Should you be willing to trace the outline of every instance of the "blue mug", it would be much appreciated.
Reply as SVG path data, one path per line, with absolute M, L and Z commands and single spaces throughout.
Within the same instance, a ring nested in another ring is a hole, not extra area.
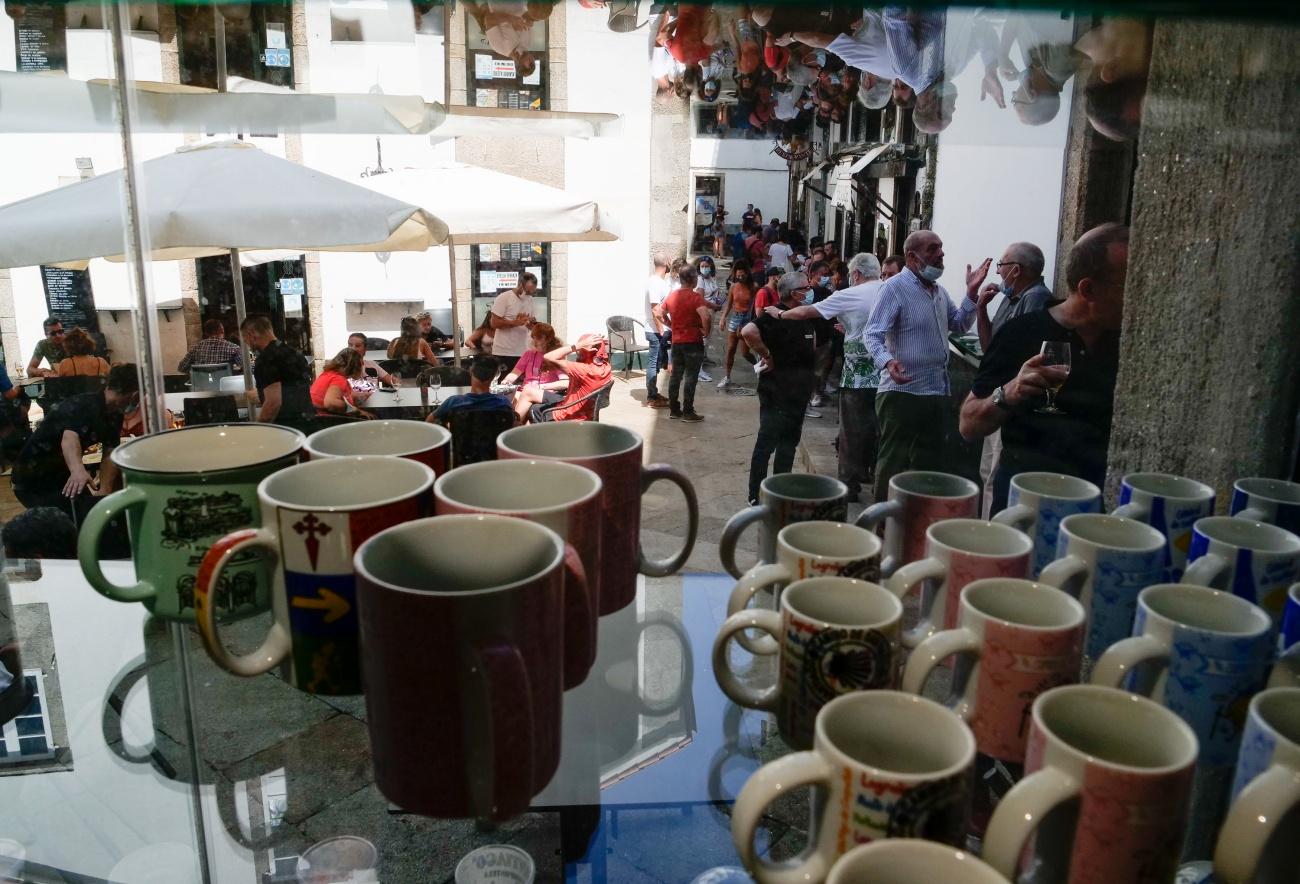
M 1061 520 L 1076 513 L 1097 513 L 1101 511 L 1101 493 L 1099 488 L 1091 482 L 1072 476 L 1047 472 L 1024 472 L 1012 477 L 1009 484 L 1007 508 L 993 516 L 993 521 L 1009 525 L 1025 532 L 1035 544 L 1030 574 L 1035 578 L 1055 558 Z
M 1296 583 L 1289 588 L 1284 608 L 1278 640 L 1278 658 L 1273 668 L 1269 683 L 1269 687 L 1300 687 L 1300 583 Z
M 1214 515 L 1216 494 L 1213 488 L 1197 481 L 1170 474 L 1149 472 L 1127 474 L 1121 481 L 1118 507 L 1112 514 L 1138 520 L 1150 525 L 1167 538 L 1165 581 L 1175 582 L 1180 579 L 1185 568 L 1195 522 L 1202 518 Z
M 1287 588 L 1300 578 L 1300 537 L 1276 526 L 1235 517 L 1209 517 L 1198 520 L 1193 528 L 1193 537 L 1182 582 L 1229 591 L 1262 607 L 1278 624 L 1281 620 Z
M 1266 522 L 1300 535 L 1300 483 L 1268 478 L 1255 477 L 1239 479 L 1235 482 L 1229 510 L 1231 514 L 1248 520 Z

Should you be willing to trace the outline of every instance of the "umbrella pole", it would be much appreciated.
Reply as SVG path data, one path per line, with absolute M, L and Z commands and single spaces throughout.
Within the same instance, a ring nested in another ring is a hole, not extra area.
M 453 365 L 457 367 L 461 366 L 461 351 L 462 343 L 457 292 L 455 238 L 449 234 L 447 242 L 449 251 L 449 271 L 451 306 L 453 330 Z
M 239 249 L 231 248 L 230 253 L 231 272 L 237 323 L 240 330 L 239 334 L 241 354 L 241 362 L 244 380 L 245 398 L 248 406 L 250 423 L 256 421 L 256 404 L 248 393 L 254 389 L 251 362 L 251 355 L 243 331 L 243 324 L 247 317 Z

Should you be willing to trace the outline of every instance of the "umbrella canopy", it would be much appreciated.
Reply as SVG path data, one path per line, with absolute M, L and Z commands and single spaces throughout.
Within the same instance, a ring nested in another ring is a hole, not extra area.
M 273 156 L 245 142 L 222 142 L 185 148 L 142 164 L 146 216 L 143 220 L 153 260 L 171 260 L 225 254 L 234 249 L 290 249 L 296 251 L 419 251 L 447 240 L 447 226 L 422 208 Z M 121 205 L 123 171 L 117 170 L 0 207 L 0 267 L 48 264 L 80 268 L 91 257 L 123 258 L 124 220 Z

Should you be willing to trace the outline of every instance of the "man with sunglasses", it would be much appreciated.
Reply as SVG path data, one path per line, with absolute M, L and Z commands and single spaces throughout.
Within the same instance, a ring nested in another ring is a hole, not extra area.
M 63 348 L 64 332 L 63 324 L 58 318 L 48 317 L 43 324 L 45 336 L 36 346 L 27 367 L 27 374 L 31 377 L 43 376 L 47 377 L 56 375 L 57 364 L 65 358 L 66 354 Z M 41 361 L 47 361 L 49 368 L 40 368 Z
M 1018 242 L 1008 246 L 995 266 L 1002 283 L 988 283 L 981 290 L 978 298 L 977 329 L 982 350 L 987 351 L 994 336 L 1009 319 L 1042 309 L 1053 299 L 1052 293 L 1043 280 L 1045 261 L 1041 249 L 1032 243 Z M 1005 298 L 991 319 L 988 312 L 988 305 L 1000 293 Z

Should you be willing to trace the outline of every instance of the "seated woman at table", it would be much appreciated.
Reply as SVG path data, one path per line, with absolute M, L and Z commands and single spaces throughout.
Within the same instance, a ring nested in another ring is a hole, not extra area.
M 421 335 L 418 320 L 409 316 L 402 319 L 400 329 L 400 336 L 392 341 L 388 346 L 388 359 L 401 361 L 403 370 L 398 373 L 407 376 L 407 367 L 416 367 L 423 363 L 434 365 L 439 364 L 430 345 Z
M 514 396 L 514 409 L 521 422 L 526 422 L 532 404 L 552 404 L 561 400 L 569 383 L 567 378 L 562 372 L 544 366 L 544 353 L 564 347 L 550 324 L 538 322 L 530 330 L 529 346 L 511 371 L 502 379 L 503 384 L 520 384 Z
M 494 338 L 494 330 L 491 325 L 491 314 L 489 310 L 481 323 L 468 337 L 465 342 L 466 347 L 472 349 L 479 355 L 491 355 Z
M 59 361 L 54 370 L 54 377 L 106 376 L 111 368 L 105 359 L 94 354 L 96 343 L 87 332 L 78 327 L 73 329 L 65 336 L 64 343 L 65 358 Z
M 613 374 L 609 361 L 609 346 L 605 337 L 598 334 L 585 334 L 573 345 L 557 348 L 546 353 L 544 357 L 547 368 L 553 368 L 566 374 L 569 379 L 568 391 L 558 406 L 543 411 L 544 405 L 532 405 L 529 418 L 535 422 L 591 420 L 594 410 L 594 400 L 579 401 L 605 385 Z M 577 354 L 577 360 L 570 362 L 567 358 L 569 354 Z
M 357 399 L 350 382 L 363 376 L 363 360 L 353 349 L 345 348 L 323 366 L 322 372 L 311 385 L 310 398 L 319 415 L 345 415 L 350 407 L 357 408 Z M 372 417 L 358 408 L 359 417 Z

